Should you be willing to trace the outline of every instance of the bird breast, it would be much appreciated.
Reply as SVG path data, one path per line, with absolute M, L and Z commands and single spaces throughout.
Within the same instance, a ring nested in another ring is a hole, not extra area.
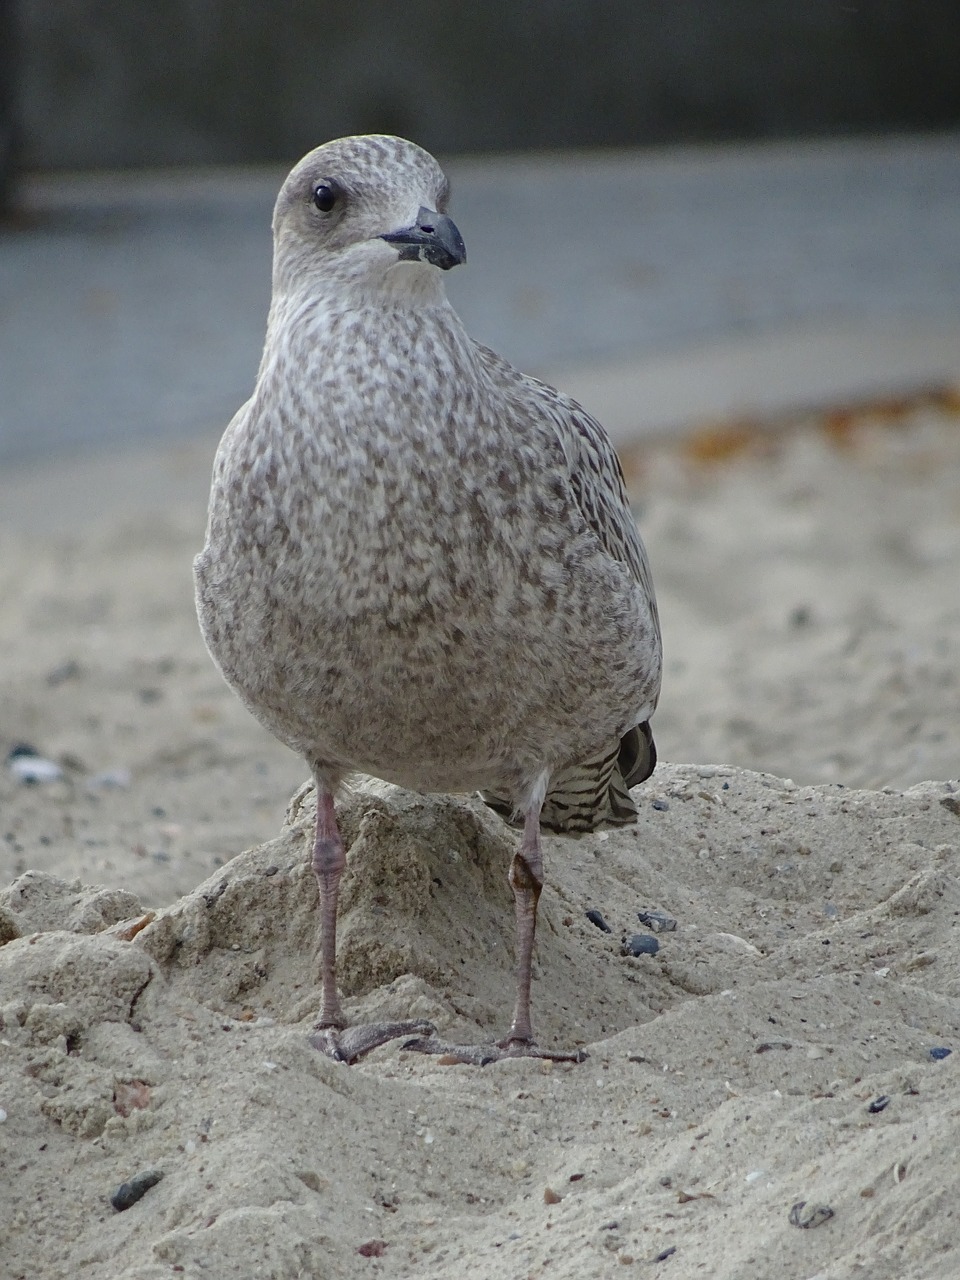
M 564 458 L 549 424 L 519 414 L 508 393 L 484 383 L 475 349 L 453 324 L 398 316 L 387 326 L 353 314 L 313 341 L 289 340 L 266 352 L 257 391 L 224 436 L 216 463 L 206 546 L 197 561 L 198 610 L 208 647 L 229 681 L 272 731 L 296 749 L 429 789 L 463 789 L 501 778 L 504 742 L 515 759 L 536 757 L 548 732 L 559 754 L 587 749 L 613 728 L 636 699 L 636 672 L 642 665 L 642 605 L 623 567 L 602 556 L 572 499 Z M 420 772 L 403 772 L 412 759 Z

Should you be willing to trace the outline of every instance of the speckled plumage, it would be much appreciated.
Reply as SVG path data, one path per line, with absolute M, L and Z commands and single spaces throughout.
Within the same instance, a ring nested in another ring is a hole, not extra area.
M 419 791 L 487 791 L 494 806 L 523 813 L 547 791 L 541 821 L 558 829 L 580 830 L 633 816 L 617 755 L 634 782 L 648 775 L 656 758 L 646 724 L 657 703 L 661 666 L 659 627 L 647 558 L 627 502 L 618 460 L 602 428 L 576 402 L 518 371 L 468 336 L 446 298 L 440 269 L 426 261 L 402 261 L 384 234 L 412 226 L 425 209 L 445 212 L 448 184 L 433 157 L 404 140 L 375 136 L 336 140 L 304 157 L 282 186 L 274 217 L 273 297 L 256 389 L 223 436 L 215 463 L 206 543 L 195 564 L 199 619 L 210 653 L 245 704 L 275 735 L 307 759 L 320 785 L 334 792 L 345 772 L 359 770 Z M 338 205 L 325 213 L 313 201 L 317 183 L 333 183 Z

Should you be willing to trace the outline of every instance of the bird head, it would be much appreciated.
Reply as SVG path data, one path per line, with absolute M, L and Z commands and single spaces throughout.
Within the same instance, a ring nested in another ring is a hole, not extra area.
M 423 149 L 401 138 L 383 135 L 366 135 L 338 139 L 313 150 L 295 166 L 283 184 L 274 209 L 274 293 L 358 291 L 373 294 L 411 289 L 424 294 L 442 292 L 439 273 L 465 261 L 466 253 L 460 232 L 446 213 L 450 185 L 437 162 Z

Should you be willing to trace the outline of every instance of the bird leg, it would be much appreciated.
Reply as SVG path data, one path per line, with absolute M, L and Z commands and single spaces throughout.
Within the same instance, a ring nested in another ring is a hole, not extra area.
M 532 960 L 538 904 L 543 884 L 543 863 L 539 823 L 540 805 L 534 805 L 526 813 L 522 843 L 511 863 L 508 879 L 514 895 L 516 926 L 516 1003 L 510 1031 L 497 1046 L 502 1049 L 533 1045 L 533 1038 L 530 1005 L 530 992 L 532 972 Z
M 320 899 L 321 933 L 322 1002 L 320 1016 L 310 1040 L 313 1046 L 333 1059 L 351 1064 L 373 1049 L 396 1038 L 413 1034 L 432 1034 L 434 1025 L 422 1020 L 375 1024 L 348 1028 L 340 1003 L 336 981 L 336 928 L 340 880 L 346 864 L 346 853 L 336 820 L 333 791 L 317 780 L 317 822 L 311 862 L 318 886 Z
M 319 890 L 321 922 L 322 1006 L 317 1028 L 344 1028 L 346 1024 L 340 1004 L 336 983 L 336 928 L 340 879 L 346 864 L 346 853 L 336 820 L 333 794 L 318 784 L 316 830 L 311 862 Z
M 430 1054 L 442 1054 L 473 1065 L 483 1065 L 506 1058 L 526 1056 L 561 1061 L 581 1062 L 588 1056 L 581 1050 L 566 1052 L 541 1049 L 533 1038 L 530 1005 L 532 962 L 538 904 L 543 885 L 543 863 L 539 822 L 542 798 L 531 803 L 526 812 L 521 846 L 512 860 L 508 878 L 514 895 L 516 923 L 516 1001 L 511 1027 L 506 1037 L 492 1046 L 461 1046 L 444 1044 L 433 1037 L 406 1042 L 403 1049 Z

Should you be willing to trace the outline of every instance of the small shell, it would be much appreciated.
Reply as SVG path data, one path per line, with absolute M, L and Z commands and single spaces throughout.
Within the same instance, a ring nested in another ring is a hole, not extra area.
M 637 913 L 640 923 L 657 933 L 667 932 L 677 930 L 677 920 L 661 911 L 641 911 Z
M 789 1223 L 797 1228 L 808 1229 L 817 1227 L 831 1219 L 834 1215 L 833 1209 L 829 1205 L 809 1203 L 801 1200 L 792 1206 L 789 1213 Z

